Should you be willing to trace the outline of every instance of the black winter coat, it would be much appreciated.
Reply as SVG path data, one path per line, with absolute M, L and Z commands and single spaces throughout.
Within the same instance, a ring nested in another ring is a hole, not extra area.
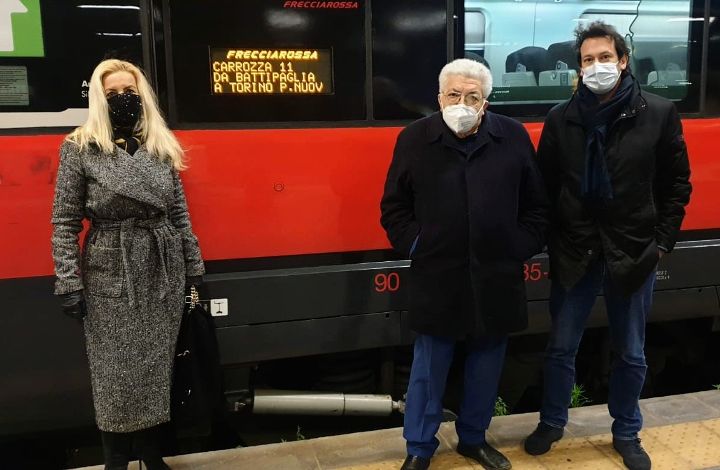
M 524 329 L 527 325 L 526 297 L 522 262 L 543 249 L 548 205 L 543 182 L 534 160 L 534 149 L 525 128 L 515 120 L 486 111 L 477 135 L 478 147 L 467 157 L 459 140 L 444 123 L 440 112 L 416 121 L 403 130 L 398 137 L 381 204 L 381 222 L 394 248 L 412 259 L 410 271 L 410 327 L 420 333 L 457 338 L 490 334 L 503 334 Z
M 602 255 L 607 263 L 610 276 L 628 295 L 638 289 L 658 263 L 658 247 L 669 252 L 674 246 L 691 192 L 689 163 L 680 120 L 674 104 L 665 99 L 642 90 L 635 84 L 630 103 L 609 127 L 606 142 L 606 159 L 614 195 L 613 199 L 601 205 L 586 203 L 580 195 L 580 184 L 584 172 L 586 139 L 577 95 L 553 108 L 547 116 L 538 149 L 538 160 L 551 200 L 551 227 L 548 240 L 551 277 L 566 288 L 571 288 L 583 277 L 590 261 Z

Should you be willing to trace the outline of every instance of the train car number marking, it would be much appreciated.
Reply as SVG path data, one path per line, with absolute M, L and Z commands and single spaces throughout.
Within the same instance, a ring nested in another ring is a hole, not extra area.
M 374 285 L 375 291 L 380 293 L 387 292 L 395 292 L 399 290 L 400 286 L 400 275 L 396 272 L 392 272 L 388 273 L 379 273 L 374 276 Z

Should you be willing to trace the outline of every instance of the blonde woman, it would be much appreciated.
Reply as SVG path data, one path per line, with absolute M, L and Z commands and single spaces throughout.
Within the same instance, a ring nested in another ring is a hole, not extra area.
M 167 468 L 157 445 L 157 426 L 170 420 L 170 390 L 175 345 L 183 308 L 185 285 L 201 283 L 204 267 L 197 240 L 192 231 L 183 190 L 178 172 L 184 169 L 183 150 L 160 114 L 154 94 L 142 72 L 135 65 L 119 60 L 105 60 L 96 67 L 91 78 L 89 94 L 89 114 L 87 122 L 68 135 L 61 147 L 52 217 L 54 227 L 52 240 L 56 277 L 55 294 L 63 296 L 63 313 L 83 321 L 90 369 L 97 426 L 102 432 L 106 469 L 127 469 L 133 445 L 150 470 Z M 89 229 L 82 251 L 78 241 L 83 219 L 89 219 Z

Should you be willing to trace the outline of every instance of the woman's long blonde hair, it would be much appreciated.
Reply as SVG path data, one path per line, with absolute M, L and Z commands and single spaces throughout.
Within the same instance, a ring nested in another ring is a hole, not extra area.
M 186 168 L 184 161 L 184 151 L 175 137 L 168 127 L 159 110 L 155 94 L 141 70 L 131 63 L 115 59 L 109 59 L 99 63 L 92 74 L 89 87 L 89 113 L 87 121 L 68 135 L 65 139 L 75 143 L 83 150 L 87 149 L 90 144 L 95 144 L 104 152 L 110 154 L 114 153 L 115 147 L 107 100 L 105 96 L 103 81 L 110 74 L 122 71 L 131 73 L 136 80 L 138 93 L 142 102 L 142 112 L 135 129 L 150 154 L 154 155 L 163 160 L 169 159 L 176 170 L 182 170 Z

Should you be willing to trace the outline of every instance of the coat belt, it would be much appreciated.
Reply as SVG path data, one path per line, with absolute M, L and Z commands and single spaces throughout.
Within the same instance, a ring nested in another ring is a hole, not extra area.
M 162 277 L 160 288 L 160 298 L 164 298 L 169 291 L 170 285 L 167 269 L 166 257 L 168 256 L 165 232 L 163 228 L 172 225 L 166 215 L 148 219 L 127 218 L 122 220 L 92 219 L 91 224 L 93 229 L 102 231 L 109 230 L 119 230 L 120 246 L 129 302 L 131 307 L 136 307 L 136 296 L 133 278 L 131 272 L 130 251 L 134 237 L 135 228 L 150 230 L 156 243 L 160 257 L 160 269 Z

